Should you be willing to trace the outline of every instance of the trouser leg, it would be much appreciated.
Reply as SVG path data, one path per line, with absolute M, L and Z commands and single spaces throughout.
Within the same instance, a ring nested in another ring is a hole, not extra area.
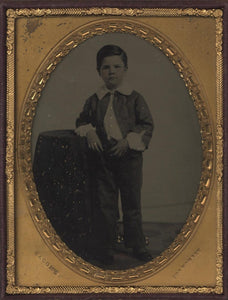
M 142 227 L 141 206 L 141 198 L 142 176 L 142 155 L 139 155 L 135 157 L 130 157 L 123 160 L 118 169 L 118 183 L 120 190 L 123 215 L 124 233 L 125 245 L 128 247 L 137 249 L 145 247 L 145 239 L 143 233 Z
M 98 154 L 96 160 L 96 166 L 94 176 L 95 187 L 94 204 L 93 212 L 92 231 L 96 241 L 95 247 L 102 250 L 107 250 L 107 251 L 113 247 L 115 238 L 116 230 L 116 225 L 118 217 L 118 190 L 114 178 L 113 172 L 109 167 L 108 163 L 102 154 Z

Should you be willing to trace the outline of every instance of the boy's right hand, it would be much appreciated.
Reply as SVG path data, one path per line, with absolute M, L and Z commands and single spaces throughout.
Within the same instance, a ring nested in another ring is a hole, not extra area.
M 93 150 L 98 151 L 98 152 L 103 151 L 103 148 L 100 140 L 98 136 L 97 135 L 95 130 L 89 130 L 86 135 L 89 148 Z

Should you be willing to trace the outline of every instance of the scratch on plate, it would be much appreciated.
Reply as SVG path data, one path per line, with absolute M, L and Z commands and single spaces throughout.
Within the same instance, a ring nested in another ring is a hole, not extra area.
M 68 24 L 66 22 L 62 23 L 64 22 L 60 23 L 57 25 L 57 27 Z

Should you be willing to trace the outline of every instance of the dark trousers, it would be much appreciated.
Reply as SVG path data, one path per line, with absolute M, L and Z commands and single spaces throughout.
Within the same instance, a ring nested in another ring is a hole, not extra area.
M 137 152 L 132 150 L 129 150 L 123 157 L 119 158 L 110 156 L 107 152 L 99 153 L 92 152 L 92 176 L 94 184 L 93 206 L 92 213 L 92 232 L 95 243 L 94 248 L 108 250 L 113 247 L 116 235 L 116 226 L 119 215 L 118 206 L 118 195 L 120 191 L 123 216 L 124 234 L 124 239 L 126 247 L 133 248 L 145 248 L 145 240 L 142 229 L 141 206 L 142 169 L 143 158 L 141 152 Z

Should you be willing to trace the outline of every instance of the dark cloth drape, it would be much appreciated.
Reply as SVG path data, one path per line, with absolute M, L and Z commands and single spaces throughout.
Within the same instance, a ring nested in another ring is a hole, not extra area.
M 89 226 L 91 217 L 91 206 L 90 202 L 92 190 L 90 186 L 87 153 L 87 140 L 76 135 L 73 130 L 59 130 L 55 131 L 44 132 L 40 134 L 37 141 L 33 165 L 34 178 L 41 203 L 47 216 L 57 233 L 66 244 L 78 254 L 84 251 L 89 230 Z

